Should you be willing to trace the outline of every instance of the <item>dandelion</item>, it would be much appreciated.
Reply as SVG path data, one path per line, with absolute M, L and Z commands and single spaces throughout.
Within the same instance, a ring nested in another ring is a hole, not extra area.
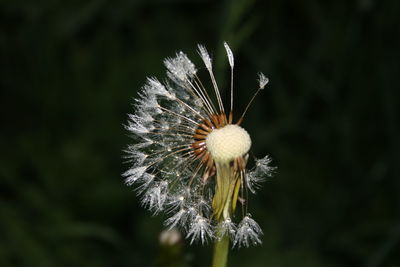
M 168 217 L 164 223 L 168 229 L 180 228 L 191 243 L 198 241 L 202 243 L 212 240 L 216 241 L 216 250 L 229 247 L 229 240 L 233 240 L 233 245 L 239 247 L 261 243 L 262 230 L 248 213 L 248 191 L 254 192 L 265 178 L 273 173 L 274 168 L 269 166 L 271 161 L 268 156 L 255 162 L 255 167 L 250 171 L 246 170 L 251 144 L 250 135 L 241 125 L 247 111 L 256 96 L 269 82 L 263 73 L 258 74 L 259 87 L 238 119 L 234 123 L 234 89 L 233 84 L 234 56 L 228 44 L 224 43 L 231 71 L 230 94 L 230 102 L 229 111 L 225 109 L 213 71 L 212 59 L 204 46 L 198 45 L 198 51 L 210 78 L 211 92 L 206 89 L 207 85 L 200 80 L 197 69 L 184 52 L 177 53 L 175 57 L 165 59 L 164 64 L 167 69 L 167 79 L 161 82 L 155 77 L 148 78 L 134 104 L 135 113 L 130 115 L 126 127 L 137 143 L 127 148 L 127 159 L 131 166 L 123 175 L 127 185 L 134 185 L 141 198 L 141 204 L 155 214 L 165 212 Z M 238 201 L 242 208 L 242 219 L 234 217 Z

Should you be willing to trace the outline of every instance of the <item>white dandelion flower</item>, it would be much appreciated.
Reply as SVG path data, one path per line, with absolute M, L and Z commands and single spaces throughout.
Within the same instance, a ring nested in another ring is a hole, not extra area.
M 209 92 L 198 76 L 194 63 L 182 52 L 177 53 L 175 57 L 164 59 L 168 79 L 162 82 L 154 77 L 148 78 L 134 104 L 135 112 L 130 115 L 126 128 L 132 134 L 137 144 L 128 146 L 126 158 L 130 168 L 123 174 L 126 184 L 135 186 L 137 193 L 141 195 L 141 204 L 155 214 L 164 212 L 168 215 L 164 225 L 169 229 L 179 228 L 191 242 L 199 241 L 203 243 L 214 238 L 218 240 L 227 235 L 238 247 L 261 243 L 259 237 L 262 232 L 257 223 L 246 215 L 237 227 L 234 221 L 237 202 L 242 205 L 243 214 L 247 214 L 247 188 L 253 193 L 266 175 L 271 175 L 273 168 L 269 166 L 270 161 L 269 157 L 256 161 L 255 168 L 249 173 L 246 169 L 251 142 L 249 133 L 240 126 L 249 107 L 257 94 L 269 81 L 263 74 L 259 74 L 259 88 L 251 99 L 244 111 L 234 122 L 233 94 L 233 80 L 234 58 L 233 53 L 228 44 L 224 43 L 231 71 L 230 102 L 229 112 L 225 110 L 213 71 L 211 57 L 204 46 L 198 45 L 198 51 L 210 77 L 212 87 Z

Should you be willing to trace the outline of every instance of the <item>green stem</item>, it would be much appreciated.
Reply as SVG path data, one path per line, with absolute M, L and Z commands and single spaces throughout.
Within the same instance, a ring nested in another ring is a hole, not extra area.
M 212 263 L 212 267 L 225 267 L 227 266 L 229 247 L 229 237 L 226 233 L 222 238 L 216 241 L 214 247 L 214 254 Z
M 222 227 L 217 232 L 217 237 L 222 237 L 215 240 L 214 250 L 214 254 L 212 263 L 212 267 L 227 267 L 229 248 L 229 236 L 227 233 L 223 234 L 224 229 L 222 229 L 224 220 L 229 219 L 235 210 L 238 197 L 238 193 L 241 185 L 239 176 L 235 173 L 233 168 L 227 163 L 216 163 L 217 173 L 217 177 L 216 192 L 215 192 L 212 204 L 214 217 L 219 223 L 218 227 Z

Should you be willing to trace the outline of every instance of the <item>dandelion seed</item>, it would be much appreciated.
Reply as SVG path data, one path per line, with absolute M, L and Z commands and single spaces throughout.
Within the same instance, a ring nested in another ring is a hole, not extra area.
M 136 185 L 135 187 L 135 191 L 139 194 L 140 194 L 147 190 L 153 184 L 155 176 L 156 175 L 144 172 L 142 176 L 134 181 L 133 180 L 130 184 L 134 183 Z M 127 184 L 129 185 L 128 182 Z
M 234 64 L 234 58 L 233 53 L 229 46 L 226 42 L 224 42 L 224 46 L 227 53 L 228 61 L 229 61 L 229 65 L 233 68 Z
M 258 76 L 259 74 L 259 80 L 258 78 L 259 83 L 259 87 L 260 89 L 264 89 L 267 84 L 268 84 L 269 80 L 263 73 L 259 73 Z
M 242 114 L 235 114 L 233 104 L 234 93 L 233 86 L 234 55 L 228 44 L 224 45 L 231 70 L 230 101 L 230 110 L 226 113 L 213 70 L 211 56 L 203 45 L 198 45 L 198 52 L 208 72 L 212 87 L 208 91 L 198 76 L 196 67 L 184 52 L 178 52 L 175 57 L 165 59 L 164 64 L 167 69 L 167 79 L 164 83 L 153 77 L 148 78 L 134 104 L 135 112 L 130 115 L 126 128 L 133 136 L 137 143 L 128 147 L 126 159 L 131 166 L 123 175 L 127 185 L 134 185 L 137 193 L 141 195 L 141 204 L 155 214 L 163 212 L 169 214 L 164 224 L 169 229 L 179 228 L 192 243 L 197 241 L 204 243 L 212 239 L 218 240 L 227 235 L 237 247 L 261 243 L 260 236 L 262 232 L 259 226 L 249 215 L 245 216 L 237 226 L 233 220 L 237 204 L 241 204 L 242 213 L 247 214 L 247 191 L 255 192 L 261 182 L 273 173 L 274 168 L 269 166 L 271 159 L 266 157 L 255 162 L 255 168 L 248 172 L 246 168 L 251 142 L 250 134 L 240 126 L 248 109 L 258 92 L 266 86 L 268 79 L 261 72 L 258 77 L 259 87 Z M 234 115 L 239 116 L 234 123 Z M 212 99 L 217 99 L 215 104 Z
M 155 216 L 157 214 L 164 209 L 164 205 L 166 198 L 167 183 L 164 181 L 160 182 L 160 183 L 153 186 L 147 190 L 144 194 L 142 198 L 142 205 L 152 211 Z
M 267 177 L 271 177 L 276 169 L 276 167 L 272 167 L 268 164 L 270 164 L 272 160 L 269 156 L 265 156 L 264 158 L 256 160 L 255 166 L 251 171 L 247 173 L 246 179 L 246 183 L 249 190 L 253 193 L 255 193 L 257 189 L 261 187 L 261 183 L 265 181 Z
M 126 177 L 125 182 L 127 185 L 131 185 L 137 181 L 139 179 L 140 179 L 145 172 L 147 168 L 146 166 L 142 166 L 138 167 L 130 169 L 123 174 Z
M 204 244 L 205 243 L 211 238 L 213 237 L 213 234 L 211 226 L 208 220 L 200 215 L 197 215 L 194 221 L 193 221 L 189 231 L 186 237 L 191 239 L 190 243 L 192 244 L 194 241 L 199 240 Z
M 167 58 L 164 62 L 165 65 L 172 75 L 182 81 L 186 80 L 186 78 L 191 77 L 196 73 L 196 69 L 194 65 L 189 59 L 183 52 L 179 52 L 176 56 L 175 58 Z
M 271 176 L 276 168 L 277 167 L 271 167 L 270 164 L 272 160 L 269 156 L 265 156 L 264 158 L 256 160 L 256 166 L 255 170 L 256 170 L 261 173 L 265 173 L 267 176 Z
M 164 223 L 168 228 L 170 230 L 177 226 L 178 226 L 185 223 L 185 219 L 187 218 L 187 210 L 185 209 L 181 209 L 171 217 L 167 219 Z
M 261 229 L 257 223 L 251 218 L 250 214 L 247 214 L 242 220 L 238 226 L 238 227 L 235 238 L 233 244 L 234 248 L 236 246 L 240 247 L 245 246 L 261 244 L 260 236 L 263 234 Z
M 198 45 L 199 53 L 205 65 L 208 70 L 212 70 L 212 62 L 210 57 L 205 47 L 201 45 Z
M 237 230 L 237 228 L 233 221 L 232 222 L 231 218 L 228 218 L 223 221 L 219 223 L 217 233 L 218 233 L 216 237 L 219 239 L 222 239 L 224 235 L 228 235 L 233 241 L 235 239 L 235 235 Z

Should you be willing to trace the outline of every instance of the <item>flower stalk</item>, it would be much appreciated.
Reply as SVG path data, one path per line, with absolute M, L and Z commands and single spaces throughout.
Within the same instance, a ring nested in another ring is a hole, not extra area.
M 216 162 L 217 176 L 215 193 L 212 204 L 213 210 L 213 215 L 219 224 L 219 228 L 217 231 L 217 237 L 214 246 L 213 267 L 222 267 L 227 266 L 229 247 L 229 232 L 223 226 L 223 222 L 230 219 L 235 211 L 239 193 L 240 185 L 240 180 L 238 175 L 230 164 L 230 162 L 221 162 L 223 163 Z M 231 231 L 235 231 L 232 228 Z
M 222 238 L 216 240 L 214 246 L 214 252 L 212 264 L 212 267 L 223 267 L 227 266 L 229 249 L 229 237 L 227 233 L 223 234 Z

